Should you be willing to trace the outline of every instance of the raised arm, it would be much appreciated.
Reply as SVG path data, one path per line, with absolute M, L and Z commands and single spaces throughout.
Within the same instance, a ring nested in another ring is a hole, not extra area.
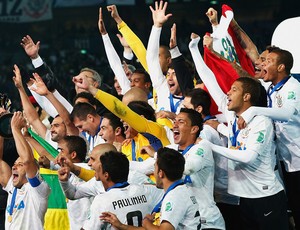
M 235 20 L 236 19 L 232 19 L 230 26 L 232 29 L 242 47 L 245 51 L 246 52 L 248 57 L 251 59 L 252 63 L 256 63 L 254 62 L 259 58 L 259 54 L 256 46 L 250 38 L 246 33 L 239 25 Z
M 33 178 L 35 177 L 38 170 L 38 167 L 36 163 L 34 158 L 33 153 L 29 145 L 25 139 L 22 134 L 21 129 L 26 126 L 26 123 L 24 118 L 21 112 L 15 112 L 11 120 L 11 124 L 13 136 L 16 144 L 16 148 L 19 155 L 24 164 L 25 171 L 28 178 Z
M 227 110 L 223 104 L 224 104 L 224 100 L 226 100 L 226 94 L 224 94 L 217 82 L 214 74 L 207 66 L 204 62 L 198 48 L 198 44 L 200 40 L 200 37 L 196 34 L 192 33 L 191 38 L 192 39 L 190 43 L 189 44 L 189 48 L 198 73 L 209 92 L 212 97 L 224 114 L 226 110 Z
M 32 126 L 37 133 L 43 138 L 45 138 L 46 133 L 47 129 L 46 127 L 39 118 L 39 116 L 37 112 L 30 101 L 26 93 L 22 83 L 22 78 L 20 72 L 20 71 L 17 65 L 14 65 L 14 69 L 13 71 L 15 75 L 13 78 L 14 83 L 19 92 L 24 112 L 26 116 L 28 121 Z
M 102 9 L 100 6 L 99 10 L 99 14 L 98 27 L 103 40 L 105 50 L 110 66 L 114 73 L 122 89 L 122 94 L 124 95 L 130 88 L 130 82 L 127 77 L 121 63 L 121 61 L 111 42 L 111 41 L 105 27 L 104 21 L 103 20 Z
M 44 83 L 41 77 L 36 73 L 34 73 L 34 79 L 31 80 L 33 80 L 36 87 L 30 87 L 30 89 L 42 96 L 45 96 L 53 105 L 63 120 L 65 125 L 66 125 L 67 131 L 67 135 L 78 135 L 79 133 L 78 129 L 75 126 L 71 120 L 70 121 L 69 113 L 65 107 L 61 104 L 53 94 L 54 93 L 50 92 Z
M 113 96 L 101 90 L 100 90 L 89 84 L 85 76 L 77 76 L 73 78 L 73 82 L 80 88 L 87 90 L 97 99 L 109 110 L 121 119 L 129 124 L 132 128 L 141 133 L 144 132 L 149 133 L 153 135 L 158 135 L 161 137 L 166 137 L 164 128 L 157 123 L 156 122 L 148 121 L 146 118 L 139 115 L 133 111 L 127 106 L 120 101 L 120 100 Z M 168 139 L 164 139 L 160 141 L 165 145 L 169 143 Z
M 109 5 L 111 6 L 107 6 L 107 10 L 111 13 L 111 17 L 114 19 L 118 26 L 118 28 L 122 35 L 125 39 L 128 44 L 133 51 L 140 62 L 144 69 L 148 72 L 148 68 L 146 60 L 146 50 L 144 45 L 140 39 L 137 36 L 128 26 L 121 18 L 118 13 L 117 9 L 115 5 Z
M 11 168 L 4 160 L 3 162 L 4 146 L 4 139 L 1 135 L 0 138 L 0 184 L 4 187 L 6 186 L 8 181 L 12 174 L 11 169 Z M 2 113 L 4 109 L 0 108 L 0 114 Z
M 181 54 L 177 45 L 177 35 L 176 37 L 177 29 L 175 22 L 171 28 L 171 33 L 169 46 L 172 60 L 172 62 L 176 75 L 177 80 L 182 93 L 184 94 L 187 91 L 194 88 L 193 77 L 191 70 L 188 66 L 186 61 L 182 54 Z
M 166 16 L 165 12 L 167 7 L 167 2 L 160 1 L 160 2 L 161 3 L 155 2 L 155 9 L 153 9 L 151 5 L 150 9 L 152 13 L 153 23 L 151 33 L 149 38 L 146 57 L 152 84 L 155 89 L 159 87 L 166 80 L 161 68 L 159 61 L 159 41 L 162 28 L 163 24 L 173 15 L 171 14 L 167 14 Z

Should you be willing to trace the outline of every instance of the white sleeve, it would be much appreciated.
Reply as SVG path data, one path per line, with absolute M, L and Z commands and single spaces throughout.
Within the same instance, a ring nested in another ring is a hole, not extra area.
M 104 34 L 106 35 L 102 35 L 102 37 L 106 54 L 111 68 L 113 71 L 122 89 L 122 93 L 123 95 L 131 88 L 130 86 L 130 82 L 127 77 L 121 63 L 121 61 L 119 57 L 112 44 L 108 34 Z
M 212 149 L 213 151 L 229 159 L 240 162 L 247 163 L 248 163 L 255 159 L 258 155 L 258 153 L 257 153 L 253 150 L 245 149 L 247 150 L 239 150 L 231 149 L 224 147 L 212 144 L 211 143 Z
M 75 200 L 86 197 L 93 197 L 97 195 L 99 193 L 101 193 L 101 191 L 99 191 L 97 192 L 95 188 L 91 182 L 91 180 L 89 181 L 76 186 L 72 185 L 70 181 L 64 182 L 66 181 L 60 181 L 61 186 L 67 198 L 71 200 Z M 101 183 L 100 181 L 99 183 Z M 104 189 L 103 190 L 104 192 Z
M 176 47 L 175 47 L 171 49 L 170 50 L 172 60 L 173 59 L 178 57 L 182 55 L 177 45 Z
M 185 162 L 184 175 L 189 175 L 201 170 L 202 169 L 207 165 L 207 159 L 209 159 L 209 156 L 207 155 L 212 155 L 212 152 L 210 147 L 207 143 L 205 146 L 204 142 L 209 143 L 206 141 L 202 140 L 200 143 L 202 142 L 202 144 L 198 144 L 192 147 L 187 154 L 189 155 L 185 158 Z
M 152 26 L 152 28 L 149 39 L 147 48 L 146 57 L 149 72 L 153 87 L 155 89 L 160 86 L 163 82 L 164 81 L 166 81 L 165 77 L 161 69 L 161 67 L 159 61 L 159 41 L 162 28 L 157 28 L 159 27 Z
M 228 125 L 227 127 L 224 123 L 220 123 L 217 127 L 217 131 L 221 134 L 226 137 L 229 137 L 229 132 Z
M 196 67 L 196 69 L 204 84 L 207 88 L 210 94 L 213 98 L 216 103 L 223 114 L 225 114 L 227 110 L 226 105 L 224 105 L 224 101 L 226 101 L 226 96 L 219 86 L 217 82 L 214 74 L 207 66 L 203 60 L 198 48 L 198 44 L 200 40 L 200 36 L 199 38 L 194 39 L 193 38 L 189 44 L 189 48 L 192 55 L 193 60 Z
M 41 107 L 43 109 L 52 117 L 55 118 L 58 114 L 57 110 L 55 108 L 49 100 L 44 96 L 42 96 L 38 94 L 31 90 L 30 91 L 31 93 L 37 102 Z M 70 113 L 72 112 L 73 108 L 71 104 L 56 90 L 53 93 L 53 94 L 68 111 Z
M 71 113 L 73 109 L 73 107 L 60 93 L 55 89 L 53 93 L 53 94 L 60 103 L 66 108 L 69 113 Z
M 49 100 L 45 97 L 38 94 L 31 90 L 30 89 L 31 94 L 32 94 L 36 101 L 41 107 L 43 109 L 52 117 L 55 118 L 58 114 L 57 110 L 55 108 Z
M 36 57 L 38 58 L 32 59 L 32 63 L 35 68 L 37 68 L 43 65 L 44 63 L 41 57 L 40 56 Z
M 127 60 L 131 60 L 135 57 L 134 56 L 133 52 L 129 53 L 124 51 L 123 53 L 123 57 L 127 59 Z
M 288 121 L 292 116 L 293 115 L 298 113 L 298 111 L 292 106 L 287 104 L 280 108 L 273 108 L 259 107 L 255 107 L 253 106 L 249 108 L 241 114 L 241 117 L 246 121 L 244 122 L 249 123 L 253 118 L 253 117 L 257 115 L 261 115 L 266 116 L 274 120 L 284 121 Z
M 141 162 L 135 161 L 130 161 L 130 165 L 129 169 L 135 171 L 137 171 L 146 175 L 150 175 L 150 174 L 154 173 L 154 165 L 155 161 L 154 158 L 150 157 L 145 160 Z

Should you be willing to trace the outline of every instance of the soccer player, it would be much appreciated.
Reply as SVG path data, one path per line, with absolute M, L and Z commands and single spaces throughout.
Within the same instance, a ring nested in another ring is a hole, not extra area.
M 12 131 L 19 157 L 15 162 L 12 169 L 2 160 L 3 150 L 3 141 L 0 145 L 0 182 L 4 190 L 9 193 L 7 202 L 5 226 L 6 230 L 20 229 L 31 230 L 38 230 L 43 229 L 44 217 L 47 209 L 48 197 L 50 193 L 50 187 L 43 181 L 39 175 L 39 169 L 30 147 L 23 136 L 21 130 L 26 124 L 21 112 L 15 112 L 12 118 L 11 123 Z
M 162 198 L 162 191 L 156 188 L 152 185 L 146 186 L 130 184 L 127 182 L 129 170 L 129 162 L 126 156 L 120 152 L 110 151 L 100 155 L 100 161 L 92 166 L 95 170 L 95 174 L 96 180 L 101 180 L 104 188 L 105 192 L 96 196 L 91 207 L 91 218 L 83 224 L 83 229 L 102 229 L 110 223 L 99 220 L 99 216 L 102 212 L 107 211 L 114 212 L 120 219 L 124 223 L 136 226 L 141 226 L 143 217 L 152 210 L 154 206 Z
M 288 229 L 286 201 L 285 193 L 281 184 L 276 176 L 274 171 L 276 158 L 275 159 L 274 131 L 272 121 L 266 117 L 262 116 L 257 116 L 252 119 L 245 128 L 239 130 L 236 121 L 238 117 L 251 106 L 258 106 L 262 107 L 267 105 L 267 98 L 265 90 L 258 80 L 248 77 L 239 78 L 232 84 L 231 89 L 226 96 L 220 88 L 212 71 L 205 65 L 197 46 L 200 39 L 198 35 L 192 33 L 189 47 L 197 70 L 207 88 L 217 104 L 220 110 L 226 117 L 228 125 L 230 131 L 228 141 L 229 148 L 223 147 L 211 144 L 213 151 L 231 159 L 228 163 L 228 192 L 233 195 L 240 197 L 240 207 L 243 229 Z
M 284 164 L 282 168 L 284 181 L 285 183 L 288 200 L 294 217 L 296 228 L 299 228 L 300 224 L 300 209 L 299 188 L 297 185 L 300 181 L 300 153 L 299 155 L 300 146 L 298 133 L 299 133 L 300 118 L 299 113 L 299 102 L 298 95 L 300 95 L 300 84 L 294 77 L 290 76 L 290 71 L 293 65 L 293 59 L 292 54 L 288 51 L 280 49 L 274 49 L 269 51 L 265 61 L 262 63 L 263 81 L 272 83 L 267 92 L 268 98 L 268 107 L 270 108 L 251 107 L 241 115 L 240 121 L 243 126 L 250 123 L 253 118 L 258 115 L 262 115 L 267 116 L 274 120 L 276 133 L 276 145 L 279 156 Z

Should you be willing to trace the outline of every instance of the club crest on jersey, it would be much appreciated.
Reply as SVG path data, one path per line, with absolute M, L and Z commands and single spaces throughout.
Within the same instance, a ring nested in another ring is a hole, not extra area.
M 283 106 L 282 96 L 278 95 L 276 97 L 276 101 L 277 105 L 279 108 Z
M 165 210 L 167 212 L 173 211 L 172 210 L 172 204 L 173 203 L 170 202 L 166 203 Z
M 246 128 L 242 130 L 241 134 L 242 138 L 247 138 L 251 129 L 252 128 Z
M 258 137 L 256 141 L 260 143 L 263 143 L 265 139 L 265 137 L 264 133 L 260 131 Z
M 296 100 L 296 95 L 294 91 L 289 91 L 288 94 L 288 100 Z

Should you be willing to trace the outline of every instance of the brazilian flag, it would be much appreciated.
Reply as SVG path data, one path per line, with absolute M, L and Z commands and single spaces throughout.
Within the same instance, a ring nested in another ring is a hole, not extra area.
M 40 170 L 40 174 L 50 187 L 51 191 L 50 195 L 48 199 L 48 207 L 47 211 L 45 215 L 44 228 L 46 230 L 53 230 L 70 229 L 69 217 L 68 216 L 66 200 L 65 196 L 61 188 L 58 178 L 57 171 L 41 168 Z M 46 141 L 35 133 L 30 129 L 27 130 L 35 140 L 40 144 L 54 157 L 58 156 L 58 151 L 54 148 Z M 39 157 L 37 152 L 34 152 L 35 158 Z

